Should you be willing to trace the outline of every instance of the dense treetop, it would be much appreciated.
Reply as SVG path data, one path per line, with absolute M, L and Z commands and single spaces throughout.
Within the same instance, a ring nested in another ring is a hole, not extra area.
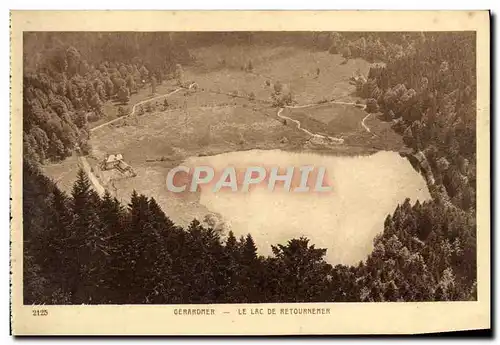
M 448 33 L 57 33 L 25 33 L 25 41 L 24 122 L 24 293 L 25 303 L 223 303 L 248 302 L 476 300 L 476 123 L 475 34 L 466 32 Z M 101 116 L 102 103 L 116 97 L 122 101 L 136 88 L 153 77 L 158 82 L 176 70 L 175 64 L 189 59 L 188 47 L 213 43 L 223 38 L 230 44 L 293 44 L 343 55 L 345 59 L 360 58 L 376 62 L 365 81 L 356 84 L 358 93 L 381 119 L 392 122 L 394 130 L 402 134 L 408 150 L 406 156 L 426 177 L 433 200 L 424 203 L 404 201 L 386 219 L 382 233 L 374 239 L 374 249 L 367 259 L 354 266 L 332 265 L 324 261 L 325 249 L 316 247 L 304 237 L 273 245 L 271 257 L 259 256 L 251 234 L 239 239 L 203 226 L 195 219 L 186 230 L 176 226 L 152 198 L 134 193 L 128 205 L 122 205 L 108 194 L 101 198 L 92 190 L 85 174 L 81 171 L 70 195 L 66 195 L 38 170 L 37 162 L 62 159 L 76 148 L 86 152 L 90 121 Z
M 306 238 L 297 238 L 272 247 L 273 256 L 259 256 L 252 235 L 236 239 L 233 233 L 224 234 L 194 220 L 186 229 L 176 226 L 161 210 L 155 200 L 134 192 L 127 207 L 122 205 L 107 193 L 101 198 L 92 190 L 85 173 L 80 171 L 70 196 L 65 195 L 33 166 L 25 163 L 24 228 L 24 295 L 25 303 L 66 304 L 146 304 L 285 302 L 313 302 L 467 300 L 476 297 L 475 222 L 471 216 L 433 201 L 413 205 L 407 200 L 386 220 L 383 233 L 374 240 L 375 248 L 366 261 L 354 266 L 332 265 L 323 260 L 327 249 L 317 248 Z

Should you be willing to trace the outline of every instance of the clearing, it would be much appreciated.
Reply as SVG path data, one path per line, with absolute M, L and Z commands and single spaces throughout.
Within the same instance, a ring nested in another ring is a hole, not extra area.
M 196 49 L 192 53 L 196 58 L 194 65 L 185 67 L 185 80 L 197 82 L 198 89 L 179 89 L 172 80 L 157 86 L 157 95 L 150 95 L 150 88 L 145 88 L 132 95 L 126 113 L 131 112 L 134 104 L 141 103 L 132 116 L 117 119 L 118 104 L 105 104 L 106 117 L 93 125 L 91 140 L 92 154 L 87 159 L 93 173 L 104 187 L 124 203 L 128 202 L 133 190 L 155 198 L 169 216 L 180 225 L 186 225 L 195 217 L 201 218 L 210 211 L 199 202 L 199 195 L 195 193 L 188 198 L 177 199 L 167 195 L 165 178 L 169 170 L 190 157 L 210 156 L 235 151 L 279 149 L 283 151 L 310 152 L 339 156 L 366 155 L 385 149 L 398 151 L 403 145 L 400 137 L 390 129 L 390 124 L 379 121 L 375 115 L 366 118 L 366 112 L 352 105 L 358 98 L 354 95 L 355 87 L 349 84 L 349 77 L 358 72 L 367 75 L 370 64 L 362 59 L 354 59 L 343 65 L 344 58 L 324 52 L 311 52 L 298 48 L 261 46 L 238 46 L 228 47 L 222 45 Z M 74 157 L 62 163 L 46 166 L 45 170 L 64 190 L 69 191 L 76 175 L 78 160 Z M 138 176 L 129 178 L 112 171 L 101 172 L 97 167 L 107 155 L 121 153 Z M 278 115 L 280 109 L 272 106 L 271 95 L 278 81 L 292 92 L 296 107 L 283 109 L 282 114 L 296 121 L 286 121 Z M 253 68 L 251 73 L 241 69 L 251 59 Z M 342 140 L 321 140 L 322 135 Z M 298 130 L 297 120 L 304 130 Z

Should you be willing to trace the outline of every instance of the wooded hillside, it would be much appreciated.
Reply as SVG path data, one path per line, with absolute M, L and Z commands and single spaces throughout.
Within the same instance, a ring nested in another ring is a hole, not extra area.
M 426 160 L 431 171 L 425 171 L 433 200 L 424 203 L 403 201 L 385 221 L 383 232 L 374 239 L 374 250 L 365 261 L 354 266 L 330 265 L 324 261 L 325 249 L 317 248 L 304 237 L 273 245 L 273 256 L 265 257 L 259 255 L 251 235 L 237 240 L 232 233 L 222 234 L 195 221 L 186 229 L 175 226 L 152 198 L 134 193 L 128 205 L 122 205 L 108 194 L 101 198 L 93 192 L 85 174 L 81 171 L 70 195 L 65 195 L 47 178 L 40 173 L 36 162 L 63 159 L 78 145 L 85 153 L 89 118 L 100 117 L 102 103 L 121 93 L 132 92 L 137 85 L 154 75 L 159 81 L 172 71 L 172 62 L 189 58 L 187 33 L 174 48 L 167 34 L 93 34 L 79 47 L 77 34 L 62 35 L 59 42 L 50 34 L 36 34 L 36 40 L 25 40 L 27 49 L 40 52 L 26 57 L 24 83 L 24 296 L 26 304 L 39 303 L 53 304 L 142 303 L 174 304 L 189 303 L 299 302 L 476 300 L 476 131 L 475 35 L 465 32 L 416 34 L 372 33 L 343 34 L 339 33 L 303 34 L 301 40 L 311 42 L 310 47 L 342 54 L 347 59 L 358 57 L 383 63 L 372 68 L 365 83 L 359 84 L 358 91 L 378 116 L 393 123 L 393 128 L 404 136 L 409 159 L 422 158 L 412 163 L 422 171 Z M 265 34 L 236 35 L 237 41 L 264 40 Z M 161 40 L 160 50 L 152 50 L 150 40 Z M 208 41 L 198 37 L 197 45 Z

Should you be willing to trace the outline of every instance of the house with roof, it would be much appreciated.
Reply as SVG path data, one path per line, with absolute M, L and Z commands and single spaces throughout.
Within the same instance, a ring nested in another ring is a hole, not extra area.
M 105 159 L 102 166 L 103 170 L 108 170 L 116 168 L 119 166 L 120 162 L 123 162 L 123 158 L 122 154 L 118 154 L 114 155 L 115 154 L 110 154 Z
M 117 153 L 119 154 L 111 154 L 106 157 L 103 161 L 101 165 L 101 169 L 104 170 L 110 170 L 115 169 L 129 177 L 134 177 L 137 175 L 136 174 L 132 167 L 124 161 L 122 154 Z

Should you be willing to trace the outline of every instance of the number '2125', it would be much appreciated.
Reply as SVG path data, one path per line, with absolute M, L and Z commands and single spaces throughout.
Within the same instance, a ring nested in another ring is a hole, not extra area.
M 46 309 L 34 309 L 36 310 L 32 310 L 32 315 L 35 316 L 47 316 L 48 314 L 48 310 Z

